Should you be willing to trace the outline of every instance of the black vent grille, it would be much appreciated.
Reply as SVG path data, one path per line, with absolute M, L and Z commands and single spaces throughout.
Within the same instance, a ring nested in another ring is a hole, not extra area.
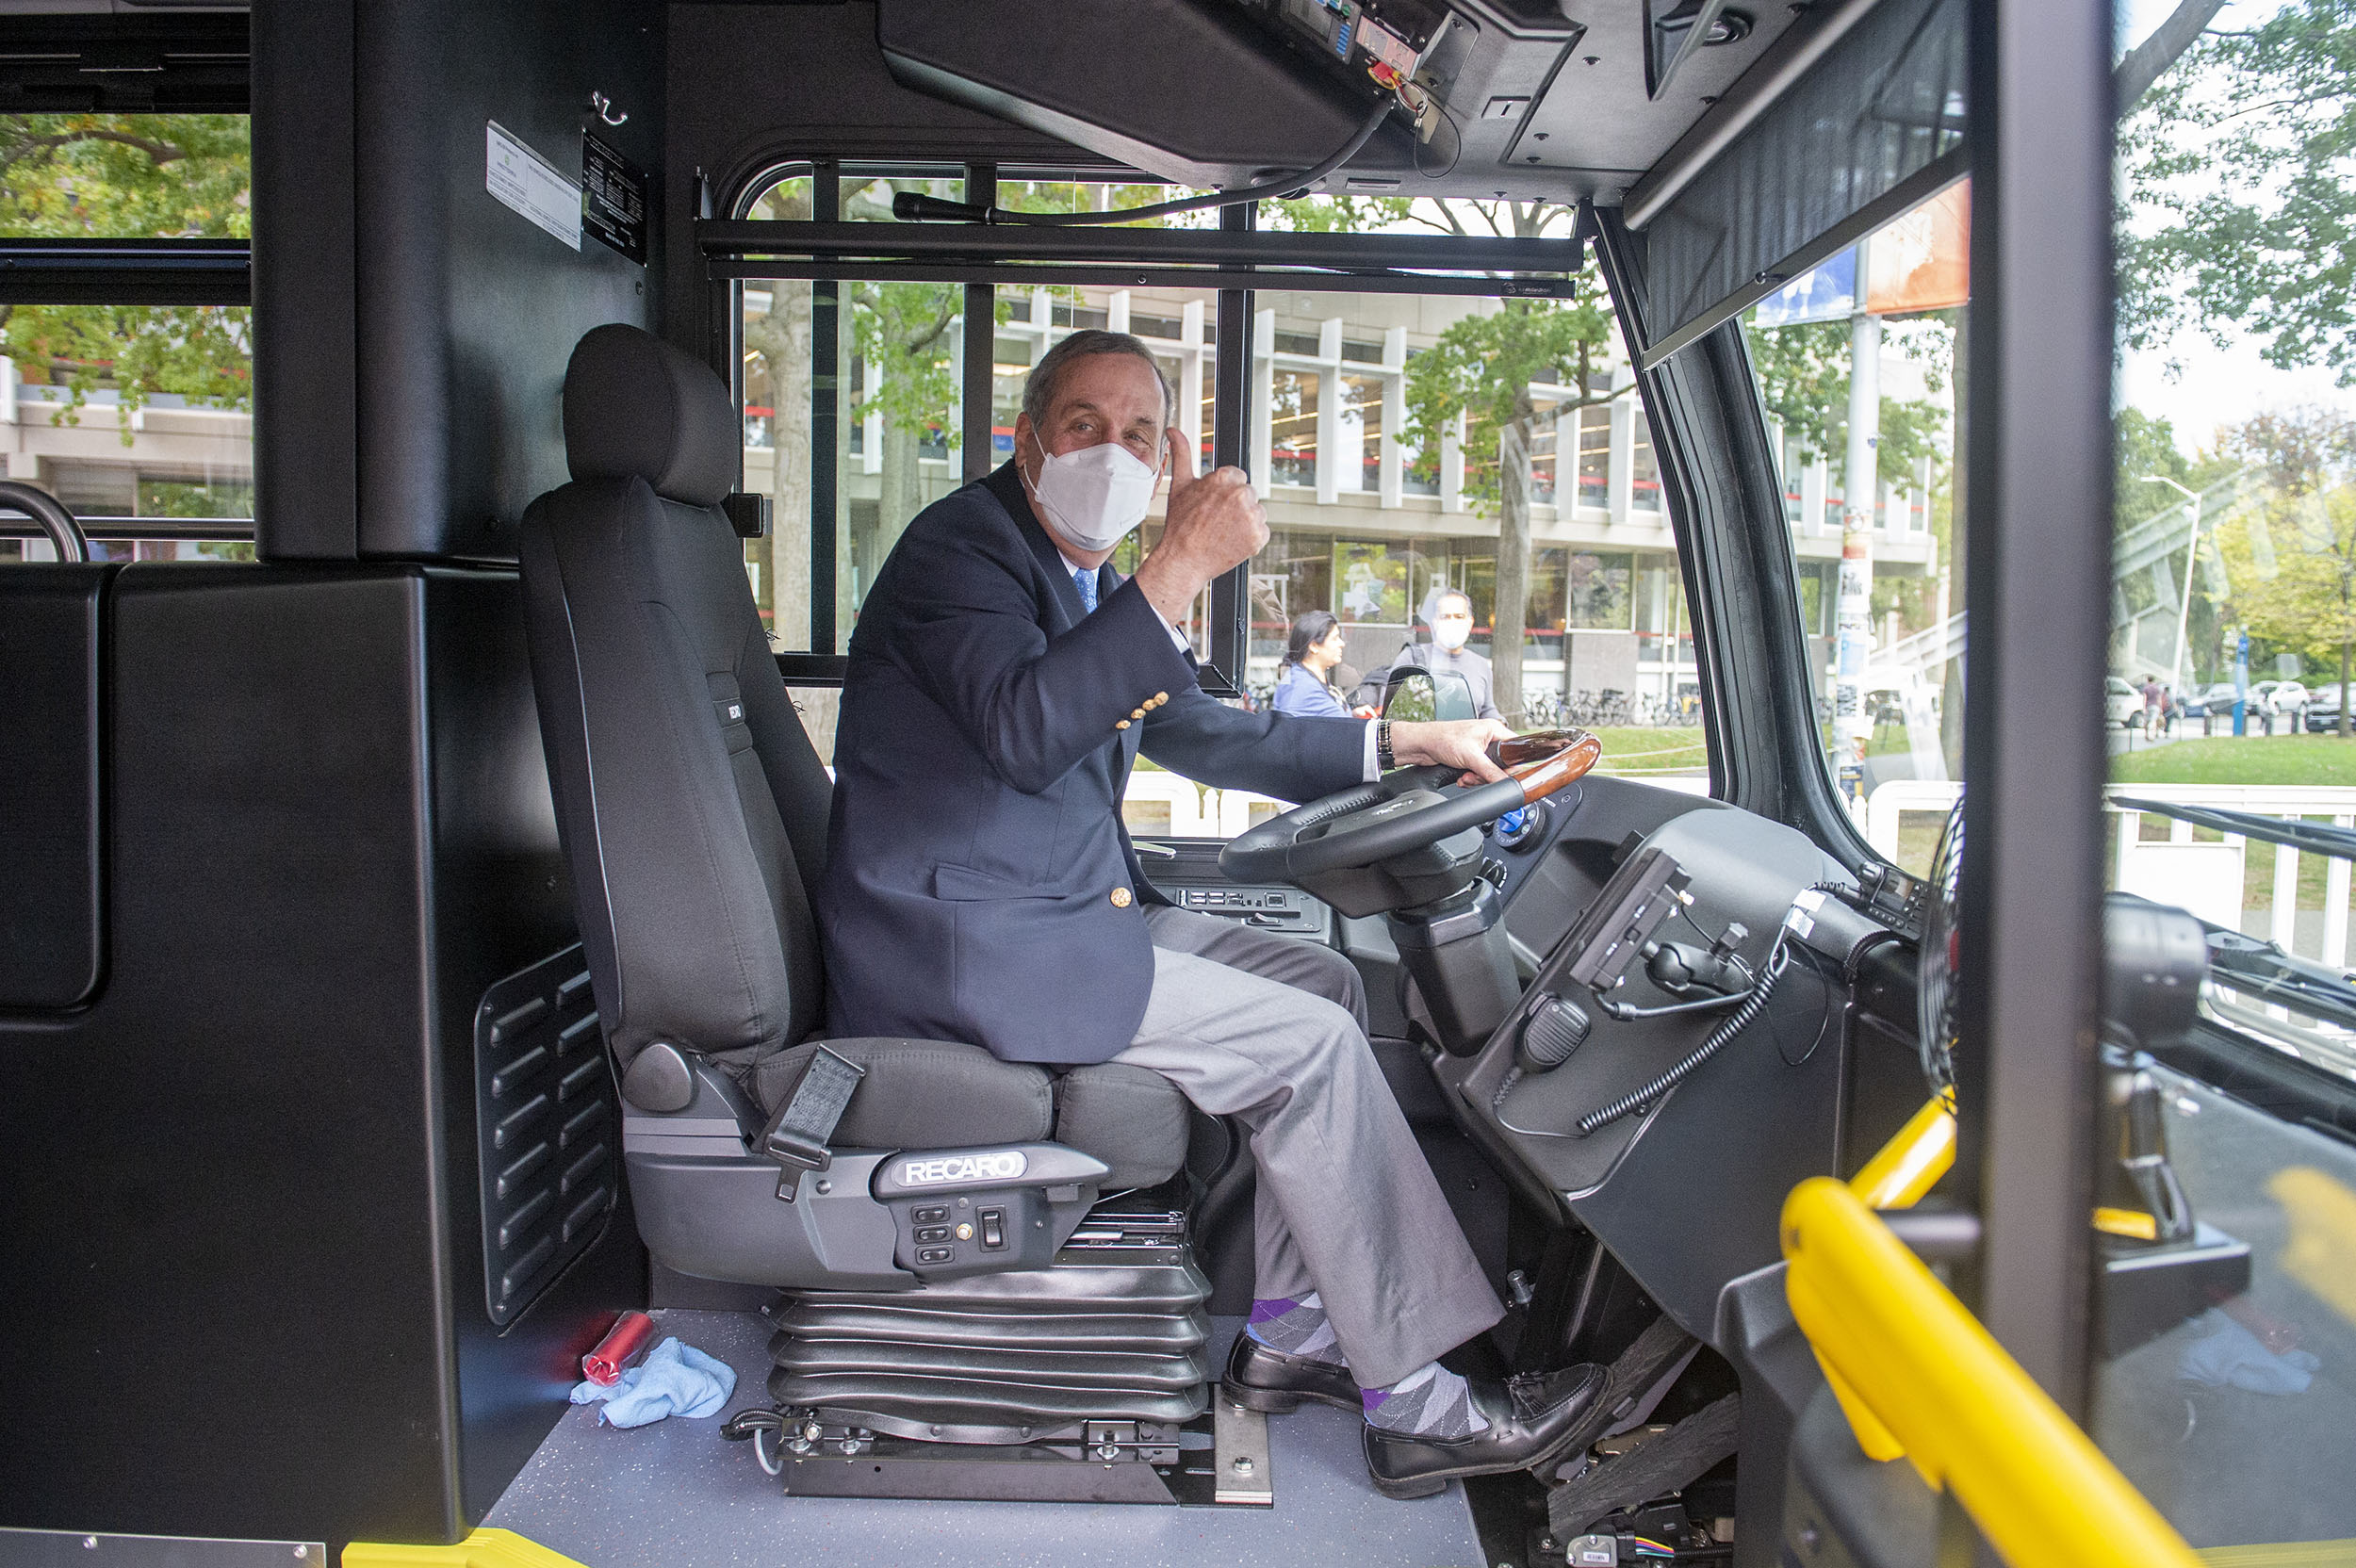
M 475 1040 L 486 1305 L 492 1321 L 504 1328 L 598 1235 L 615 1202 L 618 1176 L 619 1104 L 581 949 L 578 944 L 490 988 L 477 1008 Z

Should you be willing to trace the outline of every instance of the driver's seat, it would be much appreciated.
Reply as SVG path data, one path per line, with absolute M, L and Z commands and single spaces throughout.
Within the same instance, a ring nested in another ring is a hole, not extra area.
M 564 422 L 571 482 L 537 499 L 523 518 L 520 546 L 532 663 L 554 801 L 600 1021 L 622 1078 L 625 1166 L 641 1233 L 655 1260 L 687 1276 L 789 1289 L 772 1390 L 784 1405 L 821 1405 L 980 1431 L 1051 1416 L 1185 1421 L 1204 1408 L 1203 1282 L 1169 1224 L 1152 1255 L 1067 1247 L 1103 1192 L 1168 1184 L 1185 1162 L 1188 1106 L 1166 1079 L 1111 1063 L 1055 1075 L 962 1042 L 882 1038 L 826 1040 L 824 1051 L 863 1071 L 832 1119 L 847 1070 L 819 1055 L 824 985 L 812 899 L 824 866 L 830 783 L 789 699 L 753 600 L 729 508 L 742 434 L 728 393 L 711 369 L 643 331 L 618 323 L 593 330 L 576 346 L 564 384 Z M 909 1326 L 961 1314 L 946 1337 Z

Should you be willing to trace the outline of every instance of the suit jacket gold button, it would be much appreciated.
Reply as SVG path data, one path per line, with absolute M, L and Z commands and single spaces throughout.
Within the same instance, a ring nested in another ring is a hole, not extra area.
M 1132 720 L 1140 720 L 1145 716 L 1147 710 L 1141 707 L 1133 710 L 1131 716 Z
M 1120 721 L 1116 721 L 1115 727 L 1119 730 L 1124 730 L 1130 727 L 1131 720 L 1124 719 Z
M 1165 692 L 1155 693 L 1153 702 L 1157 706 L 1169 700 L 1169 694 Z
M 1132 892 L 1126 887 L 1117 887 L 1110 892 L 1110 901 L 1116 908 L 1124 908 L 1129 906 L 1132 901 Z

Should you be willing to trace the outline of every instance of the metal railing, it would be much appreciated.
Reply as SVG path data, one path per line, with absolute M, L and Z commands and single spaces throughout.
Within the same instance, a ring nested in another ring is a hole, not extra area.
M 2296 848 L 2275 845 L 2268 900 L 2257 903 L 2249 897 L 2248 841 L 2230 832 L 2218 840 L 2197 840 L 2193 824 L 2169 819 L 2167 840 L 2143 837 L 2145 812 L 2116 803 L 2118 794 L 2180 805 L 2215 807 L 2286 819 L 2326 819 L 2340 826 L 2356 825 L 2356 786 L 2119 783 L 2103 790 L 2114 838 L 2110 887 L 2184 908 L 2216 925 L 2273 940 L 2286 952 L 2335 965 L 2348 962 L 2351 907 L 2350 861 L 2325 857 L 2320 908 L 2300 908 L 2303 855 Z M 1885 781 L 1868 796 L 1864 827 L 1868 842 L 1886 858 L 1897 860 L 1903 817 L 1919 812 L 1943 820 L 1961 792 L 1957 782 L 1909 780 Z

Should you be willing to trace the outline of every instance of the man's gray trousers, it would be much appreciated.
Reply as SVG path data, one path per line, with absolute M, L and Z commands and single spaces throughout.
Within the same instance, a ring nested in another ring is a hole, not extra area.
M 1205 915 L 1158 906 L 1147 912 L 1156 968 L 1149 1006 L 1135 1039 L 1114 1058 L 1161 1073 L 1204 1113 L 1233 1117 L 1248 1129 L 1258 1172 L 1255 1227 L 1256 1296 L 1262 1299 L 1319 1295 L 1340 1347 L 1362 1387 L 1386 1386 L 1497 1323 L 1503 1314 L 1374 1059 L 1366 1038 L 1363 988 L 1354 966 L 1331 949 Z

